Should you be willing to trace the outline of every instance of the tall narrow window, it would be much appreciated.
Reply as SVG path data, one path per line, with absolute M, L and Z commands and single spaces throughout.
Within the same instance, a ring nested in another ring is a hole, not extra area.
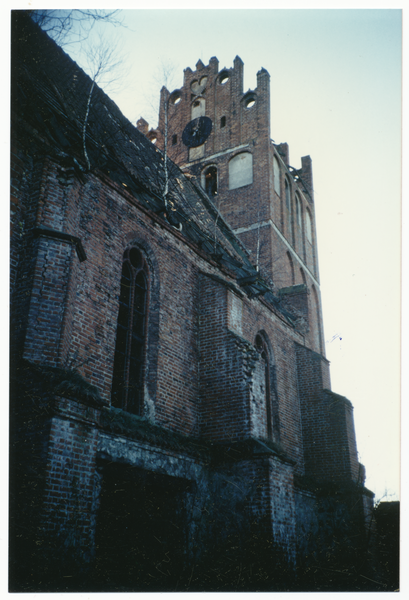
M 138 415 L 142 414 L 143 403 L 144 358 L 145 350 L 148 287 L 148 271 L 146 263 L 141 253 L 135 248 L 131 248 L 125 251 L 122 270 L 115 351 L 111 400 L 113 406 Z
M 316 351 L 323 354 L 323 344 L 322 327 L 321 320 L 320 305 L 317 292 L 314 285 L 312 287 L 312 295 L 313 313 L 312 317 L 315 321 L 314 325 L 312 329 L 314 333 Z
M 285 180 L 285 194 L 287 214 L 287 236 L 290 241 L 292 241 L 292 211 L 291 194 L 291 190 L 290 185 L 287 180 L 286 178 Z
M 217 188 L 218 184 L 217 177 L 217 168 L 214 166 L 208 166 L 202 173 L 201 179 L 201 183 L 203 188 L 210 197 L 213 197 L 217 195 Z
M 301 232 L 302 229 L 302 221 L 301 204 L 300 199 L 298 193 L 297 193 L 295 197 L 296 201 L 296 222 Z
M 273 161 L 273 165 L 274 185 L 274 189 L 279 196 L 281 195 L 280 174 L 280 168 L 278 160 L 274 155 Z
M 289 252 L 287 252 L 287 256 L 289 265 L 289 279 L 291 283 L 291 285 L 295 285 L 295 274 L 293 261 L 291 256 Z
M 270 364 L 268 348 L 263 335 L 257 334 L 255 341 L 256 350 L 260 353 L 260 359 L 261 357 L 264 379 L 265 408 L 266 413 L 265 415 L 267 426 L 267 436 L 270 440 L 272 436 L 272 414 L 270 380 Z
M 312 243 L 312 220 L 311 215 L 309 210 L 307 209 L 305 213 L 306 233 L 307 240 Z

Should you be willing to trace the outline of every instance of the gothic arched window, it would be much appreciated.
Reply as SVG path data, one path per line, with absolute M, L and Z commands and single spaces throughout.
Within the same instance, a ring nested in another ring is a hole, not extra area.
M 111 401 L 113 406 L 138 415 L 142 414 L 143 405 L 144 364 L 146 333 L 148 291 L 148 271 L 146 261 L 138 249 L 133 247 L 126 250 L 124 254 L 120 290 L 119 305 L 112 385 Z
M 202 173 L 201 182 L 203 188 L 210 197 L 213 197 L 217 195 L 217 187 L 218 183 L 217 178 L 217 168 L 214 166 L 208 166 Z
M 264 384 L 265 404 L 267 428 L 267 437 L 271 440 L 272 434 L 272 413 L 270 367 L 270 355 L 267 343 L 264 336 L 260 332 L 256 337 L 255 342 L 256 349 L 260 353 L 264 374 Z
M 307 239 L 311 244 L 312 242 L 312 218 L 309 209 L 306 209 L 305 215 L 306 231 L 306 235 Z

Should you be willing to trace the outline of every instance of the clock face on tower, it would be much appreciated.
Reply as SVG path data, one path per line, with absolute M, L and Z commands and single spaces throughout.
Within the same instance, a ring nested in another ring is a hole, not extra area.
M 186 126 L 183 132 L 182 136 L 182 140 L 184 144 L 188 147 L 193 148 L 202 145 L 206 140 L 210 134 L 212 130 L 212 122 L 210 118 L 205 116 L 201 116 L 189 122 Z

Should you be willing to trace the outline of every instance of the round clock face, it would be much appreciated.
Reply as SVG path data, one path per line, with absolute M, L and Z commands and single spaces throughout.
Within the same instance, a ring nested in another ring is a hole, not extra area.
M 199 146 L 203 144 L 210 134 L 212 129 L 212 122 L 210 118 L 205 116 L 201 116 L 189 122 L 186 126 L 183 132 L 182 136 L 182 140 L 185 145 L 189 147 L 195 147 Z

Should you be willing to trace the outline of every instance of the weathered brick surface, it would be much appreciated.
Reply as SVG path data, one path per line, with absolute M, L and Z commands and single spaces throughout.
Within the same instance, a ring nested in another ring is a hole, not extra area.
M 79 164 L 78 147 L 54 148 L 56 140 L 23 120 L 30 117 L 13 113 L 11 279 L 12 358 L 18 381 L 19 358 L 63 374 L 74 369 L 93 390 L 92 398 L 74 390 L 45 404 L 19 393 L 17 384 L 13 392 L 18 408 L 16 444 L 24 445 L 26 431 L 47 460 L 33 456 L 22 468 L 29 482 L 33 472 L 41 471 L 42 488 L 36 497 L 37 514 L 44 536 L 61 541 L 61 548 L 74 547 L 87 562 L 94 558 L 100 501 L 107 464 L 124 464 L 136 472 L 163 477 L 186 484 L 187 493 L 178 491 L 187 518 L 186 562 L 193 561 L 203 540 L 216 521 L 218 486 L 229 469 L 248 492 L 245 505 L 253 521 L 267 522 L 269 535 L 293 565 L 296 560 L 297 514 L 312 512 L 306 521 L 314 523 L 313 493 L 305 490 L 296 510 L 294 477 L 363 484 L 358 460 L 351 404 L 330 391 L 329 365 L 325 357 L 319 285 L 311 160 L 305 156 L 297 173 L 289 167 L 288 145 L 273 145 L 270 138 L 269 75 L 263 68 L 257 75 L 257 89 L 243 93 L 243 62 L 236 56 L 233 68 L 221 71 L 214 57 L 206 67 L 200 60 L 195 71 L 187 68 L 178 104 L 169 103 L 169 155 L 193 176 L 193 185 L 176 169 L 173 194 L 165 206 L 159 183 L 145 174 L 164 172 L 163 155 L 143 137 L 153 135 L 145 121 L 138 121 L 139 132 L 121 118 L 106 96 L 97 92 L 108 119 L 120 124 L 128 150 L 111 140 L 103 152 L 94 138 L 87 141 L 95 156 L 108 155 L 89 170 Z M 131 246 L 139 250 L 147 264 L 147 331 L 143 353 L 143 415 L 126 415 L 127 426 L 110 429 L 99 416 L 116 413 L 110 408 L 123 255 Z M 214 126 L 201 155 L 194 159 L 180 139 L 185 126 L 202 107 Z M 251 261 L 273 288 L 274 296 L 251 296 L 240 279 L 237 263 L 250 267 L 243 244 L 250 252 Z M 229 160 L 243 152 L 250 153 L 253 161 L 253 183 L 229 189 Z M 73 109 L 83 106 L 70 86 L 85 76 L 65 55 L 56 53 L 65 66 L 48 79 L 66 73 L 69 80 L 55 81 Z M 202 170 L 211 164 L 218 168 L 218 194 L 212 199 L 228 225 L 224 224 L 200 190 Z M 238 443 L 247 448 L 245 456 L 222 459 L 223 451 Z M 229 248 L 233 262 L 223 264 L 217 252 L 217 243 Z M 164 114 L 162 101 L 157 145 L 164 147 Z M 312 218 L 312 243 L 306 236 L 306 210 Z M 44 411 L 34 433 L 30 430 L 33 413 Z M 51 118 L 48 125 L 60 141 L 65 137 Z M 280 194 L 274 176 L 274 159 L 280 166 Z M 187 236 L 186 231 L 194 224 L 202 237 Z M 46 55 L 54 56 L 53 42 L 40 38 L 49 50 Z M 158 427 L 149 438 L 141 424 Z M 259 439 L 257 452 L 246 447 L 255 438 Z M 46 72 L 57 65 L 47 60 L 41 68 Z M 211 498 L 212 518 L 204 516 Z M 115 478 L 115 469 L 109 468 L 110 485 Z M 232 505 L 240 505 L 232 490 Z M 65 115 L 72 129 L 78 126 Z M 170 94 L 162 89 L 162 100 Z M 192 447 L 206 447 L 195 453 Z
M 170 157 L 178 164 L 189 171 L 201 185 L 203 171 L 212 164 L 217 168 L 217 194 L 213 200 L 223 216 L 250 250 L 253 264 L 258 264 L 263 272 L 272 279 L 277 289 L 295 284 L 306 283 L 309 289 L 319 289 L 319 282 L 311 157 L 302 157 L 300 170 L 289 167 L 289 150 L 287 144 L 274 145 L 270 138 L 270 76 L 264 68 L 257 73 L 257 87 L 253 90 L 243 93 L 243 64 L 240 58 L 236 57 L 233 68 L 218 71 L 218 59 L 212 58 L 207 66 L 199 62 L 195 71 L 185 69 L 183 87 L 171 94 L 162 89 L 157 144 L 163 148 L 166 127 L 169 141 L 176 134 L 178 143 L 168 147 Z M 205 143 L 200 157 L 192 159 L 190 150 L 183 144 L 182 133 L 186 125 L 193 118 L 192 107 L 199 100 L 205 104 L 204 115 L 212 120 L 212 131 Z M 243 152 L 251 154 L 253 163 L 253 183 L 234 189 L 229 188 L 229 164 L 232 158 Z M 321 314 L 319 291 L 316 291 L 318 305 L 310 314 L 310 326 L 309 343 L 318 351 L 325 352 L 323 343 L 319 344 L 318 339 L 323 337 L 321 316 L 317 319 L 316 313 Z M 279 164 L 280 194 L 276 190 L 273 163 L 275 157 Z M 311 240 L 307 234 L 307 211 L 311 219 Z M 247 108 L 247 102 L 251 97 L 255 102 L 253 106 Z M 180 97 L 179 103 L 173 104 L 175 93 Z M 167 127 L 165 116 L 165 103 L 167 107 Z M 225 126 L 221 121 L 222 116 L 226 117 Z M 206 79 L 206 85 L 196 86 Z M 286 184 L 289 191 L 289 198 L 286 197 Z M 291 269 L 288 264 L 289 257 L 293 265 Z M 299 269 L 304 271 L 305 282 Z

